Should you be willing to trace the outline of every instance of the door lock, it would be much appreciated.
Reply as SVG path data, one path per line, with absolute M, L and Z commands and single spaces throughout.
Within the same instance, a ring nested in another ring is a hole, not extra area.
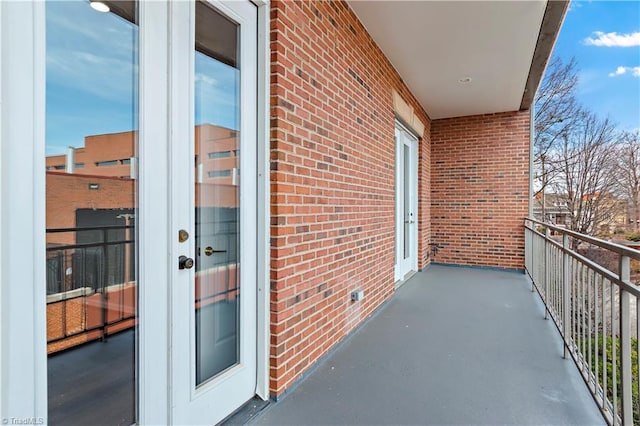
M 194 265 L 194 261 L 193 259 L 183 255 L 182 255 L 180 256 L 179 257 L 179 265 L 178 265 L 180 270 L 185 269 L 191 269 Z

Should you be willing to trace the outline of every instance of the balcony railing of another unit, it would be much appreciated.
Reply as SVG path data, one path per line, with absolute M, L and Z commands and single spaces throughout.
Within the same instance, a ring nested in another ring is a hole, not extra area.
M 640 251 L 531 219 L 525 219 L 525 234 L 526 270 L 531 279 L 545 306 L 545 318 L 552 318 L 564 340 L 564 357 L 571 356 L 575 362 L 595 400 L 609 425 L 627 425 L 640 424 L 640 409 L 638 397 L 640 382 L 638 361 L 640 318 L 637 314 L 640 309 L 640 288 L 631 281 L 631 272 L 640 266 Z
M 135 324 L 136 316 L 135 248 L 134 243 L 133 226 L 100 226 L 92 227 L 47 229 L 48 246 L 46 259 L 47 263 L 46 279 L 47 291 L 47 340 L 49 353 L 57 352 L 95 339 L 105 339 L 108 335 L 131 327 Z
M 46 269 L 47 303 L 47 333 L 48 353 L 53 353 L 98 339 L 105 340 L 109 335 L 134 327 L 137 321 L 136 312 L 137 299 L 135 230 L 133 225 L 113 225 L 88 227 L 47 229 Z M 197 309 L 224 301 L 228 302 L 236 299 L 239 295 L 238 240 L 235 210 L 219 209 L 215 217 L 211 214 L 197 221 L 196 246 L 205 243 L 214 244 L 217 254 L 213 255 L 197 252 L 194 280 L 195 305 Z

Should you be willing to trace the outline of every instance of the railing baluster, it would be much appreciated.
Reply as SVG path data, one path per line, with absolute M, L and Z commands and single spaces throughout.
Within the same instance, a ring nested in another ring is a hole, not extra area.
M 549 298 L 548 283 L 549 282 L 548 275 L 548 242 L 550 234 L 550 229 L 547 227 L 545 227 L 544 252 L 544 291 L 546 303 L 545 304 L 545 309 L 544 318 L 547 319 L 549 318 L 547 306 L 549 302 Z
M 530 272 L 532 268 L 531 269 L 532 256 L 531 249 L 532 237 L 531 233 L 527 227 L 528 223 L 530 222 L 525 221 L 525 270 Z
M 569 240 L 568 235 L 564 234 L 563 237 L 563 306 L 564 304 L 563 313 L 563 328 L 566 342 L 564 346 L 564 358 L 569 357 L 568 348 L 568 342 L 572 341 L 571 337 L 570 304 L 570 262 L 570 257 L 568 251 Z
M 599 323 L 598 306 L 599 308 L 598 297 L 598 281 L 602 281 L 602 277 L 600 275 L 596 275 L 596 278 L 594 284 L 594 300 L 595 322 L 594 345 L 595 359 L 594 378 L 592 391 L 597 395 L 598 386 L 599 368 L 599 351 L 598 338 L 599 334 L 598 332 L 600 328 Z
M 61 308 L 62 316 L 61 323 L 62 333 L 62 337 L 67 337 L 67 299 L 65 298 L 61 303 Z M 61 271 L 61 284 L 63 288 L 66 292 L 66 278 L 67 262 L 67 258 L 68 254 L 66 252 L 63 257 L 63 261 Z
M 102 332 L 101 340 L 106 342 L 106 334 L 107 328 L 106 326 L 108 318 L 108 288 L 109 266 L 110 264 L 109 259 L 108 246 L 106 245 L 107 239 L 107 230 L 104 228 L 102 238 L 103 245 L 102 248 L 104 255 L 104 268 L 103 281 L 101 290 L 102 302 L 102 323 L 101 334 Z
M 555 313 L 559 322 L 562 323 L 563 319 L 562 308 L 562 280 L 561 257 L 561 250 L 556 246 L 554 246 L 554 273 L 555 279 L 556 305 L 555 304 L 556 313 Z
M 580 338 L 579 331 L 580 333 L 579 324 L 579 299 L 580 295 L 579 290 L 580 290 L 579 283 L 579 266 L 578 262 L 574 258 L 573 265 L 574 263 L 573 274 L 573 284 L 575 292 L 574 295 L 574 309 L 573 313 L 574 317 L 574 343 L 575 349 L 577 356 L 580 352 Z
M 592 287 L 593 270 L 589 269 L 587 271 L 587 313 L 588 313 L 586 334 L 587 338 L 587 364 L 589 373 L 589 377 L 592 370 L 592 315 L 592 308 L 591 301 L 592 291 L 591 287 Z
M 636 368 L 639 373 L 636 377 L 638 389 L 640 393 L 640 297 L 636 295 L 636 310 L 635 314 L 636 316 L 636 351 L 638 355 L 637 360 Z M 640 416 L 640 395 L 637 395 L 636 406 L 636 411 Z
M 588 318 L 589 314 L 588 309 L 588 300 L 589 292 L 588 288 L 589 284 L 589 269 L 583 264 L 582 278 L 583 282 L 582 303 L 583 308 L 582 317 L 583 348 L 582 352 L 583 354 L 583 364 L 585 364 L 585 371 L 588 371 L 589 367 L 588 360 L 588 341 L 589 337 L 588 326 Z
M 607 287 L 606 284 L 606 280 L 603 279 L 602 286 L 602 292 L 603 296 L 602 301 L 602 316 L 603 320 L 602 343 L 603 371 L 602 370 L 603 404 L 603 409 L 607 410 L 607 353 L 606 349 L 607 335 L 607 329 L 606 325 L 607 321 L 607 313 L 606 294 L 605 292 Z
M 613 286 L 611 283 L 611 319 L 612 337 L 611 341 L 612 351 L 612 372 L 613 414 L 614 424 L 616 424 L 618 417 L 618 404 L 617 402 L 618 398 L 617 383 L 618 385 L 617 369 L 618 369 L 616 340 L 618 333 L 618 327 L 615 318 L 615 311 L 616 305 L 615 300 L 617 295 Z
M 633 424 L 633 414 L 631 381 L 631 344 L 630 321 L 630 295 L 624 288 L 620 288 L 620 302 L 619 311 L 620 327 L 621 369 L 622 393 L 621 397 L 622 401 L 622 421 L 625 426 Z M 630 258 L 626 256 L 620 256 L 619 275 L 621 281 L 631 285 L 630 276 Z

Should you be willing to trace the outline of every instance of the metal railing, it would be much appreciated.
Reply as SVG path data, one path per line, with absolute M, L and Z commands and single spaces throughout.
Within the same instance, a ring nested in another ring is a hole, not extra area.
M 99 339 L 105 340 L 109 335 L 134 326 L 137 319 L 136 314 L 137 294 L 134 225 L 113 225 L 88 227 L 47 229 L 46 270 L 47 304 L 47 341 L 50 353 L 64 350 L 89 341 Z M 195 303 L 199 307 L 225 299 L 232 300 L 239 296 L 238 275 L 237 209 L 213 208 L 207 212 L 199 211 L 196 224 L 196 246 L 215 244 L 216 256 L 207 255 L 198 248 L 196 255 L 196 293 Z
M 640 424 L 640 409 L 638 395 L 640 384 L 638 357 L 640 350 L 640 340 L 638 334 L 640 327 L 640 288 L 631 281 L 631 264 L 640 260 L 640 251 L 527 218 L 525 222 L 525 266 L 533 284 L 532 291 L 537 290 L 545 306 L 545 318 L 552 317 L 564 341 L 564 357 L 571 356 L 608 423 L 612 425 L 627 425 Z
M 52 352 L 63 349 L 98 338 L 103 339 L 109 334 L 132 326 L 136 315 L 135 251 L 133 233 L 134 225 L 118 225 L 75 228 L 46 229 L 48 243 L 47 252 L 47 342 Z

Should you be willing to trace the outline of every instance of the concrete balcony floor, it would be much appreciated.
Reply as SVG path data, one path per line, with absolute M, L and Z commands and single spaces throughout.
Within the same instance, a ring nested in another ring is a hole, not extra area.
M 347 424 L 351 425 L 398 424 L 450 424 L 467 425 L 478 424 L 539 425 L 560 424 L 593 425 L 605 423 L 571 359 L 563 359 L 562 341 L 551 320 L 543 320 L 544 308 L 525 275 L 509 272 L 438 266 L 434 265 L 415 275 L 400 288 L 395 296 L 366 323 L 320 363 L 318 367 L 277 402 L 272 404 L 251 420 L 249 424 L 268 425 Z

